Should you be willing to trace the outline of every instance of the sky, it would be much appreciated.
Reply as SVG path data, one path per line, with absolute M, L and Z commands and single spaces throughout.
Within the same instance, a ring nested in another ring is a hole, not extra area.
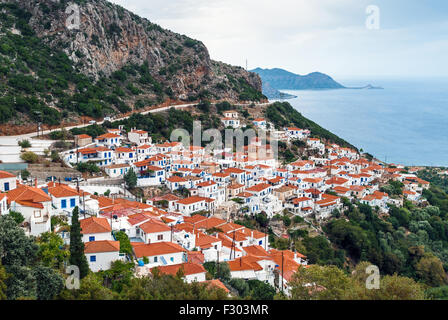
M 110 0 L 167 29 L 202 41 L 208 48 L 212 59 L 245 67 L 248 60 L 248 68 L 282 68 L 298 74 L 305 74 L 317 71 L 329 74 L 337 79 L 363 79 L 448 77 L 448 1 L 443 0 L 226 0 Z M 371 5 L 375 6 L 373 11 L 366 10 Z

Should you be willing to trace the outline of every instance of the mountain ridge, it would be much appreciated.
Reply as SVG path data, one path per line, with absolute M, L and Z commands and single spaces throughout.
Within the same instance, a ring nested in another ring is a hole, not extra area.
M 121 114 L 168 101 L 228 100 L 232 102 L 251 101 L 267 101 L 262 92 L 262 81 L 258 75 L 224 63 L 212 60 L 203 42 L 164 29 L 158 25 L 106 0 L 77 0 L 73 1 L 33 0 L 0 0 L 0 86 L 3 90 L 0 94 L 0 123 L 19 125 L 41 121 L 50 126 L 65 121 L 79 122 L 79 116 L 88 116 L 96 119 L 116 113 Z M 66 24 L 72 13 L 68 8 L 74 5 L 79 6 L 80 22 L 78 29 L 67 28 Z
M 259 75 L 264 83 L 268 83 L 270 87 L 279 90 L 297 90 L 320 89 L 342 89 L 346 87 L 338 83 L 331 77 L 325 74 L 319 72 L 315 72 L 302 76 L 280 68 L 267 69 L 257 68 L 250 71 Z

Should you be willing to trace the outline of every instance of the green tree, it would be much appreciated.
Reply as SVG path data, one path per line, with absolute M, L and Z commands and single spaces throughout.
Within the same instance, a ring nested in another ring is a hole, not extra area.
M 275 288 L 268 284 L 264 282 L 257 280 L 250 280 L 246 282 L 249 284 L 250 292 L 249 294 L 252 299 L 257 300 L 273 300 L 276 293 L 276 292 Z
M 2 215 L 0 218 L 0 255 L 1 263 L 4 267 L 6 271 L 10 276 L 6 279 L 7 295 L 7 299 L 16 299 L 22 297 L 27 297 L 31 298 L 36 296 L 34 281 L 30 267 L 35 261 L 37 256 L 38 246 L 34 243 L 32 239 L 26 236 L 24 231 L 18 225 L 10 215 Z
M 81 279 L 87 276 L 89 269 L 88 263 L 86 257 L 84 253 L 84 244 L 82 241 L 82 237 L 80 224 L 79 219 L 79 208 L 75 207 L 72 213 L 72 222 L 70 232 L 70 257 L 69 261 L 71 265 L 77 265 L 80 271 L 80 275 Z
M 130 240 L 126 233 L 122 231 L 118 231 L 120 232 L 116 232 L 115 235 L 116 239 L 120 242 L 120 253 L 126 253 L 131 259 L 133 254 L 132 250 L 132 246 L 130 242 Z
M 8 278 L 8 274 L 7 274 L 5 269 L 1 263 L 0 264 L 0 300 L 6 300 L 7 296 L 6 295 L 7 290 L 6 281 Z
M 21 177 L 23 180 L 27 180 L 30 176 L 30 172 L 27 170 L 25 169 L 20 171 L 22 172 L 20 173 Z
M 423 289 L 421 285 L 415 282 L 413 279 L 396 275 L 391 276 L 385 276 L 381 278 L 379 290 L 367 290 L 368 295 L 368 299 L 375 300 L 425 300 L 425 294 Z
M 76 290 L 71 290 L 65 289 L 60 293 L 59 298 L 65 300 L 114 300 L 118 298 L 118 295 L 108 288 L 104 286 L 102 276 L 95 273 L 91 273 L 82 279 L 80 284 L 80 288 Z
M 36 280 L 36 292 L 38 300 L 51 300 L 61 292 L 64 287 L 64 282 L 62 276 L 58 273 L 57 273 L 52 269 L 46 266 L 38 265 L 33 270 L 33 275 Z
M 295 300 L 341 300 L 346 299 L 350 289 L 353 289 L 353 281 L 341 270 L 335 266 L 321 266 L 313 265 L 308 268 L 301 268 L 293 275 L 293 279 L 290 283 L 291 289 L 291 297 Z
M 20 147 L 25 148 L 23 149 L 29 148 L 31 147 L 31 143 L 29 141 L 25 139 L 26 140 L 23 140 L 18 143 Z
M 33 152 L 29 151 L 30 152 L 26 152 L 21 155 L 21 159 L 27 162 L 28 163 L 33 163 L 31 164 L 37 163 L 39 159 L 38 155 Z
M 35 240 L 39 247 L 38 254 L 39 259 L 45 266 L 59 269 L 63 266 L 63 262 L 69 257 L 69 252 L 64 246 L 64 241 L 58 234 L 47 232 L 40 235 L 41 236 Z
M 210 274 L 214 279 L 219 279 L 223 281 L 223 282 L 227 282 L 231 278 L 229 265 L 225 262 L 220 262 L 218 268 L 218 263 L 216 262 L 210 261 L 212 262 L 205 262 L 203 265 L 204 267 Z
M 16 211 L 10 211 L 10 213 L 9 214 L 18 225 L 22 224 L 22 223 L 25 219 L 21 213 Z
M 415 267 L 417 275 L 427 284 L 430 286 L 435 287 L 441 286 L 447 284 L 447 277 L 442 263 L 439 258 L 434 255 L 430 253 L 425 253 L 425 254 L 416 265 Z
M 137 176 L 132 168 L 125 174 L 124 179 L 126 184 L 129 189 L 134 189 L 137 185 Z

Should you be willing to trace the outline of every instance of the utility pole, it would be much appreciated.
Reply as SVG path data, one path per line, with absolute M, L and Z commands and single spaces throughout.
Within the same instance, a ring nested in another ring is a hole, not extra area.
M 267 251 L 267 231 L 268 233 L 267 227 L 265 227 L 265 251 Z
M 282 294 L 283 292 L 284 286 L 283 282 L 284 274 L 284 267 L 283 269 L 284 261 L 284 253 L 282 250 L 282 266 L 281 268 L 282 272 L 281 270 L 282 276 Z
M 217 251 L 217 276 L 219 273 L 220 266 L 219 259 L 219 251 Z
M 86 216 L 86 212 L 85 197 L 85 193 L 83 190 L 83 201 L 84 215 L 84 219 Z

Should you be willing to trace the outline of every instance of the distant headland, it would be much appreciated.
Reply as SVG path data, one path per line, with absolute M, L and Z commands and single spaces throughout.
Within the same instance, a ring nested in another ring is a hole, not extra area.
M 340 89 L 366 89 L 370 90 L 375 89 L 385 89 L 383 88 L 369 84 L 365 86 L 357 87 L 346 87 L 336 81 L 331 77 L 325 74 L 318 72 L 314 72 L 307 75 L 298 75 L 280 68 L 268 69 L 257 68 L 250 71 L 258 74 L 261 78 L 263 83 L 263 94 L 267 96 L 270 99 L 289 99 L 297 97 L 278 90 L 317 90 Z

